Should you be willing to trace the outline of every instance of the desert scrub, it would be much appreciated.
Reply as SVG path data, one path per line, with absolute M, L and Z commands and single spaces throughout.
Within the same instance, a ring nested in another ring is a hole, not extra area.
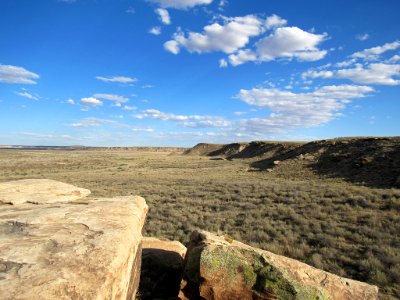
M 203 157 L 112 150 L 102 151 L 89 150 L 83 151 L 44 151 L 0 150 L 0 181 L 28 178 L 45 178 L 58 180 L 92 190 L 92 197 L 106 197 L 130 195 L 142 195 L 150 207 L 144 231 L 144 235 L 177 240 L 187 244 L 190 231 L 201 229 L 228 235 L 247 244 L 297 259 L 336 274 L 378 285 L 383 297 L 400 298 L 400 189 L 380 189 L 354 185 L 337 179 L 326 179 L 311 172 L 302 173 L 300 166 L 270 173 L 245 171 L 252 160 L 213 161 Z

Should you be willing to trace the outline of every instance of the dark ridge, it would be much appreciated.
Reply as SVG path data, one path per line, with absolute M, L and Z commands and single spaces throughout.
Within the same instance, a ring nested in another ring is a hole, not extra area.
M 208 156 L 218 156 L 230 159 L 252 159 L 249 163 L 252 168 L 259 171 L 270 170 L 282 163 L 288 162 L 296 164 L 302 164 L 306 167 L 312 169 L 316 174 L 327 177 L 336 177 L 358 184 L 380 188 L 400 187 L 400 137 L 355 137 L 353 138 L 341 138 L 315 141 L 307 143 L 254 141 L 250 143 L 234 143 L 225 145 L 211 144 L 199 144 L 185 152 L 185 154 Z

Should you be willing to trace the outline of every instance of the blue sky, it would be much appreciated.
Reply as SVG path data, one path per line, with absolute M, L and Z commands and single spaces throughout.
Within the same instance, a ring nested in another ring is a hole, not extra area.
M 342 1 L 228 0 L 37 0 L 1 0 L 0 5 L 0 144 L 47 145 L 126 146 L 144 145 L 167 146 L 191 146 L 199 142 L 227 143 L 237 141 L 266 140 L 309 140 L 348 136 L 391 136 L 400 134 L 400 20 L 398 16 L 400 5 L 398 0 L 375 1 L 367 0 Z

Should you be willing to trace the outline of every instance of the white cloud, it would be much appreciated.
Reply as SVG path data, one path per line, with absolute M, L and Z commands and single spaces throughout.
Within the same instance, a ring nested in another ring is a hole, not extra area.
M 181 32 L 176 33 L 173 40 L 171 40 L 164 44 L 165 49 L 175 54 L 179 53 L 179 48 L 181 47 L 185 48 L 190 52 L 203 53 L 215 51 L 221 51 L 225 53 L 232 53 L 245 46 L 249 41 L 250 37 L 258 36 L 263 31 L 262 23 L 260 19 L 254 15 L 248 15 L 243 17 L 223 18 L 223 24 L 215 23 L 205 26 L 202 33 L 193 32 L 189 32 L 187 36 Z
M 77 123 L 68 124 L 65 126 L 76 127 L 81 127 L 85 128 L 90 127 L 97 127 L 108 124 L 113 124 L 117 123 L 116 121 L 112 120 L 97 118 L 93 117 L 89 117 L 82 120 L 81 122 Z
M 25 91 L 23 92 L 17 92 L 16 94 L 22 97 L 23 97 L 33 100 L 37 100 L 35 101 L 39 100 L 39 97 L 33 95 Z
M 147 0 L 154 3 L 155 3 L 164 8 L 186 9 L 188 9 L 198 5 L 206 5 L 210 4 L 214 0 Z
M 219 62 L 219 67 L 222 68 L 226 68 L 228 65 L 227 61 L 224 59 L 220 59 Z
M 160 35 L 161 33 L 161 28 L 157 26 L 150 28 L 149 33 L 155 35 Z
M 131 14 L 135 14 L 135 9 L 133 7 L 129 7 L 126 11 L 126 13 Z
M 367 86 L 345 85 L 340 85 L 336 86 L 325 86 L 309 93 L 295 93 L 288 91 L 277 89 L 263 89 L 241 90 L 236 97 L 248 104 L 263 108 L 269 109 L 271 112 L 267 117 L 261 118 L 244 119 L 239 121 L 241 128 L 250 132 L 255 131 L 267 133 L 270 132 L 281 133 L 293 128 L 303 128 L 319 126 L 328 122 L 340 115 L 340 112 L 350 100 L 364 97 L 369 93 L 374 92 L 373 88 Z
M 389 63 L 395 63 L 400 62 L 400 55 L 395 55 L 393 56 L 389 59 L 386 61 Z
M 258 56 L 261 61 L 269 61 L 278 58 L 286 58 L 290 59 L 295 58 L 301 61 L 313 61 L 321 59 L 326 55 L 327 51 L 323 50 L 319 50 L 317 46 L 326 39 L 327 34 L 315 34 L 304 31 L 297 27 L 282 27 L 276 29 L 273 33 L 257 42 L 256 45 Z
M 319 71 L 309 70 L 307 71 L 302 73 L 302 77 L 303 79 L 310 78 L 324 78 L 324 79 L 328 78 L 332 78 L 334 75 L 335 74 L 331 71 L 325 71 L 327 70 Z
M 287 20 L 283 19 L 280 17 L 274 14 L 266 18 L 265 24 L 267 29 L 273 29 L 271 28 L 281 27 L 287 24 Z
M 75 103 L 76 102 L 72 99 L 68 99 L 67 102 L 69 104 L 74 105 Z
M 357 83 L 365 84 L 388 85 L 400 85 L 400 80 L 392 77 L 396 76 L 396 77 L 400 76 L 400 65 L 396 65 L 380 63 L 369 64 L 366 68 L 360 64 L 356 64 L 355 68 L 338 70 L 335 75 L 339 78 L 349 79 Z
M 176 55 L 177 54 L 180 52 L 180 48 L 178 42 L 174 40 L 171 40 L 164 43 L 164 49 Z
M 385 52 L 398 49 L 400 46 L 400 40 L 391 43 L 387 43 L 381 46 L 379 46 L 367 49 L 357 52 L 353 54 L 352 55 L 353 58 L 360 58 L 366 60 L 377 60 L 381 54 Z
M 264 61 L 271 61 L 277 59 L 296 59 L 299 61 L 315 61 L 324 58 L 327 53 L 327 50 L 320 50 L 317 46 L 326 39 L 326 34 L 316 34 L 304 31 L 297 27 L 279 27 L 273 31 L 270 35 L 259 40 L 255 45 L 255 50 L 248 49 L 240 50 L 233 54 L 229 55 L 229 61 L 231 65 L 236 66 L 251 61 L 263 62 Z
M 353 58 L 351 59 L 337 63 L 336 62 L 335 66 L 340 68 L 344 67 L 348 67 L 354 64 L 357 60 L 358 59 Z
M 155 13 L 159 15 L 159 19 L 163 24 L 167 25 L 171 24 L 171 19 L 169 13 L 166 9 L 162 8 L 157 8 L 155 11 Z
M 99 106 L 103 104 L 103 102 L 93 97 L 88 97 L 86 98 L 82 98 L 80 104 L 81 102 L 81 105 L 89 107 L 94 107 Z
M 132 128 L 132 131 L 137 132 L 154 132 L 154 129 L 153 128 L 145 127 L 136 127 Z
M 361 41 L 364 41 L 369 39 L 370 37 L 370 35 L 366 33 L 365 34 L 361 34 L 356 36 L 356 40 L 357 39 Z
M 138 108 L 134 106 L 132 106 L 124 105 L 123 110 L 132 111 L 132 110 L 136 110 Z
M 123 96 L 112 94 L 94 94 L 93 96 L 96 98 L 108 100 L 113 101 L 117 103 L 125 103 L 129 101 L 129 99 Z
M 233 113 L 235 114 L 234 115 L 240 116 L 243 115 L 247 114 L 249 112 L 238 111 Z
M 236 66 L 237 66 L 246 62 L 252 61 L 256 61 L 257 59 L 257 55 L 256 53 L 249 49 L 244 49 L 246 50 L 240 50 L 235 54 L 230 54 L 228 58 L 231 65 Z
M 205 127 L 227 127 L 230 123 L 221 117 L 213 116 L 191 115 L 179 115 L 171 113 L 167 113 L 154 109 L 149 109 L 144 111 L 140 114 L 136 114 L 134 117 L 138 119 L 153 119 L 157 120 L 179 122 L 180 126 L 196 128 Z
M 224 17 L 220 16 L 223 22 L 215 22 L 209 25 L 205 26 L 202 32 L 192 32 L 184 33 L 180 29 L 174 35 L 172 40 L 168 41 L 164 44 L 164 48 L 168 51 L 177 55 L 182 47 L 191 53 L 205 53 L 219 51 L 229 54 L 228 60 L 231 65 L 237 66 L 246 62 L 253 61 L 257 62 L 270 61 L 277 59 L 295 59 L 299 61 L 315 61 L 323 58 L 327 55 L 327 50 L 321 50 L 317 47 L 327 38 L 327 34 L 316 34 L 305 31 L 297 27 L 282 27 L 288 22 L 277 15 L 268 16 L 264 21 L 255 15 L 249 15 L 241 17 Z M 254 48 L 243 49 L 250 42 L 250 38 L 258 36 L 267 30 L 274 30 L 269 35 L 261 39 L 254 44 Z M 220 60 L 220 66 L 225 67 L 224 61 Z
M 228 0 L 220 0 L 218 5 L 218 9 L 219 11 L 223 11 L 225 6 L 228 4 Z
M 0 65 L 0 82 L 12 84 L 34 84 L 38 83 L 34 80 L 39 79 L 40 76 L 37 74 L 27 70 L 25 68 L 16 66 L 8 65 Z
M 364 66 L 361 64 L 357 64 L 352 68 L 333 70 L 325 70 L 321 71 L 309 70 L 301 74 L 303 79 L 312 78 L 333 78 L 348 79 L 356 83 L 363 84 L 388 85 L 400 85 L 400 80 L 395 78 L 400 76 L 400 65 L 393 64 L 377 63 L 373 63 L 366 66 Z
M 105 77 L 101 76 L 97 76 L 96 79 L 106 82 L 118 83 L 125 84 L 132 84 L 136 82 L 138 80 L 135 78 L 127 77 L 123 76 Z
M 212 128 L 212 127 L 216 128 L 223 127 L 227 127 L 231 125 L 232 124 L 230 121 L 224 120 L 201 120 L 199 121 L 190 121 L 182 122 L 181 125 L 185 127 L 194 128 Z

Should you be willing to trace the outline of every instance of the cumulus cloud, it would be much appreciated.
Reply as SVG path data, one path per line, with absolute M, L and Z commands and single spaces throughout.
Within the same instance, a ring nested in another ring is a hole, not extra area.
M 321 71 L 309 70 L 303 73 L 302 76 L 303 79 L 312 78 L 334 78 L 347 79 L 352 81 L 356 83 L 364 84 L 385 85 L 400 85 L 400 80 L 395 78 L 400 76 L 400 65 L 393 64 L 377 63 L 373 63 L 366 66 L 364 66 L 361 64 L 357 64 L 352 68 L 333 70 L 325 70 Z
M 326 39 L 326 34 L 316 34 L 304 31 L 297 27 L 279 27 L 274 32 L 258 41 L 255 45 L 255 50 L 248 49 L 240 50 L 236 53 L 229 55 L 229 61 L 233 66 L 237 66 L 246 62 L 253 61 L 258 61 L 262 62 L 267 61 L 271 61 L 277 59 L 296 59 L 299 61 L 315 61 L 324 58 L 327 53 L 327 50 L 320 50 L 317 46 Z
M 38 83 L 34 80 L 39 79 L 39 75 L 30 71 L 29 71 L 22 67 L 9 65 L 0 65 L 0 82 L 12 84 L 34 84 Z
M 71 99 L 71 98 L 67 100 L 67 103 L 72 105 L 76 104 L 75 103 L 74 99 Z
M 148 1 L 156 4 L 164 8 L 168 8 L 183 9 L 183 10 L 191 8 L 198 5 L 206 5 L 210 4 L 214 0 L 148 0 Z
M 270 35 L 264 38 L 256 43 L 257 52 L 260 60 L 265 61 L 269 61 L 278 58 L 295 58 L 301 61 L 313 61 L 321 59 L 326 55 L 327 51 L 323 50 L 319 50 L 317 46 L 326 39 L 326 34 L 316 34 L 304 31 L 297 27 L 281 27 L 283 28 L 278 28 Z
M 179 53 L 179 49 L 182 47 L 186 49 L 190 52 L 203 53 L 215 51 L 221 51 L 225 53 L 232 53 L 245 46 L 249 41 L 251 37 L 257 36 L 261 33 L 263 29 L 261 20 L 254 15 L 246 15 L 248 16 L 241 17 L 223 18 L 223 24 L 215 23 L 205 26 L 202 33 L 190 32 L 186 36 L 183 32 L 178 32 L 174 35 L 174 39 L 169 41 L 164 44 L 165 49 L 175 54 Z
M 336 73 L 338 78 L 350 79 L 354 82 L 364 84 L 389 85 L 400 85 L 400 80 L 392 77 L 396 76 L 396 77 L 400 76 L 400 65 L 396 65 L 380 63 L 369 64 L 366 68 L 360 64 L 356 64 L 355 68 L 338 70 Z
M 164 49 L 176 55 L 176 53 L 177 55 L 180 51 L 179 43 L 178 42 L 174 40 L 171 40 L 164 43 Z
M 334 75 L 335 74 L 331 71 L 323 70 L 321 71 L 309 70 L 307 71 L 302 73 L 302 77 L 303 79 L 312 78 L 332 78 Z
M 153 119 L 157 120 L 178 122 L 182 126 L 195 128 L 204 127 L 224 127 L 229 125 L 229 122 L 224 120 L 222 117 L 213 116 L 191 115 L 179 115 L 171 113 L 167 113 L 154 109 L 149 109 L 144 111 L 140 114 L 136 114 L 134 117 L 138 119 Z
M 162 8 L 159 8 L 155 10 L 156 14 L 160 15 L 159 16 L 159 20 L 164 24 L 167 25 L 171 24 L 171 21 L 169 13 L 166 9 Z
M 265 23 L 267 29 L 273 29 L 271 28 L 281 27 L 287 24 L 287 20 L 283 19 L 280 17 L 274 14 L 266 18 Z
M 230 64 L 233 66 L 237 66 L 247 62 L 254 61 L 255 61 L 258 59 L 257 54 L 253 51 L 249 49 L 244 49 L 246 50 L 239 50 L 237 53 L 229 55 L 228 59 L 229 59 Z
M 293 128 L 303 128 L 319 126 L 332 120 L 338 116 L 347 103 L 353 99 L 362 98 L 375 90 L 367 86 L 345 85 L 338 85 L 336 86 L 325 86 L 309 93 L 295 93 L 288 91 L 277 89 L 263 89 L 241 90 L 236 97 L 248 104 L 262 108 L 265 108 L 271 111 L 269 115 L 263 118 L 244 119 L 239 121 L 241 127 L 247 131 L 270 132 L 281 133 Z
M 164 48 L 168 51 L 177 55 L 182 47 L 191 53 L 205 53 L 219 51 L 229 54 L 228 60 L 231 65 L 236 66 L 250 61 L 261 62 L 270 61 L 278 59 L 295 59 L 299 61 L 316 61 L 325 57 L 328 51 L 319 49 L 319 45 L 327 39 L 327 33 L 319 34 L 305 31 L 297 27 L 285 27 L 288 21 L 276 15 L 271 15 L 264 20 L 254 15 L 249 15 L 241 17 L 220 17 L 222 21 L 213 23 L 204 27 L 202 32 L 191 32 L 185 33 L 179 30 L 174 34 L 173 39 L 168 41 L 164 44 Z M 245 48 L 249 43 L 251 38 L 259 36 L 267 31 L 270 34 L 258 40 L 251 48 Z M 220 62 L 220 66 L 225 67 L 224 62 Z
M 160 35 L 161 33 L 161 28 L 157 26 L 150 28 L 149 33 L 155 35 Z
M 132 84 L 136 82 L 138 80 L 135 78 L 127 77 L 123 76 L 105 77 L 101 76 L 97 76 L 96 79 L 106 82 L 116 83 L 127 84 Z
M 35 96 L 25 91 L 23 92 L 17 92 L 16 94 L 22 97 L 24 97 L 31 100 L 37 100 L 35 101 L 39 100 L 39 97 L 37 96 Z
M 84 106 L 91 107 L 101 106 L 103 103 L 103 102 L 93 97 L 85 97 L 87 98 L 82 98 L 80 103 Z
M 93 96 L 96 98 L 113 101 L 117 103 L 125 103 L 129 101 L 129 99 L 123 96 L 118 95 L 114 94 L 94 94 Z
M 398 40 L 391 43 L 387 43 L 381 46 L 378 46 L 370 48 L 357 52 L 353 53 L 352 56 L 354 58 L 360 58 L 366 60 L 377 60 L 381 54 L 385 53 L 385 52 L 398 49 L 400 46 L 400 40 Z

